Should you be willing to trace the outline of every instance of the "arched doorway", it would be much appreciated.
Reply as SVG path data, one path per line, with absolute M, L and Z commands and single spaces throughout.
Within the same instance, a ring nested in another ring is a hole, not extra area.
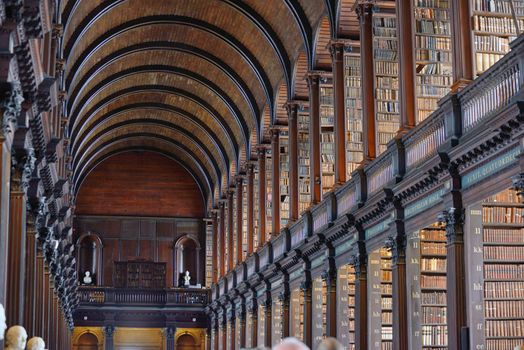
M 176 342 L 176 349 L 179 350 L 193 350 L 197 349 L 197 345 L 195 340 L 193 336 L 189 334 L 181 334 L 183 335 L 179 336 Z
M 99 346 L 98 341 L 98 339 L 94 334 L 90 333 L 85 333 L 79 337 L 77 342 L 76 349 L 77 350 L 98 350 Z
M 78 274 L 81 283 L 83 283 L 83 278 L 87 270 L 90 272 L 92 279 L 92 284 L 97 285 L 103 285 L 102 266 L 101 262 L 102 260 L 102 243 L 100 239 L 96 234 L 89 233 L 81 236 L 77 241 L 77 252 Z
M 200 250 L 201 248 L 197 238 L 188 234 L 177 240 L 174 247 L 175 259 L 174 257 L 175 265 L 175 274 L 174 279 L 175 285 L 180 287 L 184 285 L 183 277 L 186 271 L 189 271 L 191 277 L 190 284 L 195 285 L 201 283 L 200 278 Z

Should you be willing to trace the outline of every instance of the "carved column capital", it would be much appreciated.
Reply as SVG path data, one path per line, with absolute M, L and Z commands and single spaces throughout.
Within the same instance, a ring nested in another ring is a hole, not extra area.
M 103 331 L 106 338 L 112 338 L 116 329 L 115 326 L 111 325 L 107 325 L 103 327 Z
M 302 292 L 306 292 L 310 291 L 311 287 L 311 282 L 307 280 L 303 281 L 302 281 L 299 287 L 300 291 Z
M 438 216 L 438 222 L 445 225 L 447 243 L 450 244 L 457 242 L 463 242 L 463 228 L 465 217 L 465 210 L 452 207 L 442 212 Z
M 359 1 L 355 7 L 355 11 L 360 22 L 361 21 L 365 21 L 369 18 L 368 17 L 372 15 L 372 12 L 374 5 L 373 1 L 367 0 Z
M 357 252 L 352 255 L 349 259 L 349 265 L 353 266 L 353 267 L 355 271 L 356 277 L 360 277 L 362 274 L 366 272 L 367 256 Z
M 5 136 L 16 131 L 17 127 L 18 116 L 20 115 L 22 109 L 22 105 L 23 97 L 21 86 L 18 84 L 4 82 L 0 84 L 0 109 L 2 112 L 2 132 Z
M 332 57 L 332 60 L 339 60 L 337 61 L 343 60 L 343 57 L 345 45 L 344 42 L 340 41 L 331 41 L 329 44 L 329 51 Z
M 512 182 L 512 186 L 511 188 L 516 191 L 516 194 L 518 198 L 520 203 L 524 203 L 524 173 L 520 173 L 516 175 L 515 175 L 511 178 Z
M 392 259 L 394 263 L 402 262 L 406 261 L 405 260 L 406 239 L 405 235 L 391 235 L 386 239 L 385 244 L 385 248 L 392 252 Z
M 289 302 L 290 295 L 288 294 L 290 293 L 284 292 L 286 291 L 281 291 L 278 295 L 277 300 L 283 304 L 285 304 Z
M 306 75 L 306 79 L 308 86 L 309 87 L 318 86 L 320 83 L 321 76 L 321 72 L 317 71 L 309 71 Z
M 36 159 L 35 153 L 33 149 L 29 148 L 30 149 L 17 150 L 13 150 L 12 157 L 12 174 L 11 191 L 21 191 L 26 192 L 33 173 L 35 167 Z

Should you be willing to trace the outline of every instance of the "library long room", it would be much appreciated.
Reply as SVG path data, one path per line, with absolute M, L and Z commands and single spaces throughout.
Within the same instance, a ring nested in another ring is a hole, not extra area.
M 0 145 L 0 347 L 9 350 L 155 350 L 524 350 L 524 0 L 112 0 L 0 0 L 0 110 L 2 117 Z

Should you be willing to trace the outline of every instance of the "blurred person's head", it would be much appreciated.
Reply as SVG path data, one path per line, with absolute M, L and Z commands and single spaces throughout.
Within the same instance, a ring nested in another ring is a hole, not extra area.
M 317 350 L 343 350 L 343 347 L 341 343 L 336 339 L 332 337 L 328 337 L 328 338 L 323 339 L 321 343 L 318 345 Z
M 293 337 L 287 337 L 289 338 L 284 338 L 281 342 L 273 347 L 273 350 L 310 350 L 309 347 L 299 340 Z

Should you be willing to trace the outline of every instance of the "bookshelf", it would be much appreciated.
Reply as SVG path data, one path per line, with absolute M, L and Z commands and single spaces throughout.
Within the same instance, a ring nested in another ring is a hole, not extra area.
M 522 33 L 524 29 L 524 0 L 471 0 L 473 40 L 475 55 L 475 61 L 476 73 L 479 75 L 488 69 L 509 51 L 509 43 L 515 39 L 518 33 Z
M 351 178 L 351 173 L 356 169 L 363 160 L 363 131 L 362 108 L 361 95 L 362 91 L 361 86 L 360 55 L 357 51 L 359 50 L 346 50 L 344 54 L 344 78 L 345 110 L 346 132 L 346 164 L 347 178 Z
M 266 184 L 266 240 L 270 240 L 272 236 L 272 205 L 273 201 L 272 190 L 272 152 L 269 148 L 266 152 L 266 180 L 265 178 Z M 261 242 L 262 245 L 266 242 Z
M 341 343 L 345 350 L 355 350 L 355 273 L 354 268 L 350 265 L 343 265 L 338 269 L 337 274 L 337 299 L 337 334 Z
M 258 169 L 258 165 L 256 165 L 254 169 L 253 184 L 254 191 L 253 202 L 254 202 L 253 211 L 254 218 L 253 219 L 253 251 L 256 251 L 260 244 L 260 228 L 259 224 L 260 220 L 259 211 L 259 185 L 260 177 Z
M 426 119 L 431 113 L 437 109 L 437 102 L 448 93 L 453 81 L 452 72 L 452 56 L 450 10 L 450 0 L 415 0 L 414 15 L 416 75 L 416 83 L 417 109 L 416 120 L 417 124 Z
M 376 141 L 377 145 L 377 155 L 385 151 L 388 143 L 396 134 L 400 126 L 399 103 L 398 97 L 399 89 L 399 83 L 398 76 L 399 72 L 398 55 L 398 46 L 396 22 L 395 14 L 382 11 L 377 11 L 373 16 L 373 48 L 375 72 L 376 129 L 377 133 Z
M 309 127 L 309 110 L 301 108 L 298 113 L 298 153 L 299 191 L 299 215 L 310 206 L 311 199 L 310 184 L 310 150 Z
M 275 296 L 272 303 L 272 325 L 271 329 L 272 333 L 271 340 L 273 346 L 277 345 L 282 339 L 283 330 L 282 317 L 283 306 L 281 301 Z
M 280 168 L 280 215 L 281 227 L 284 227 L 288 225 L 290 214 L 290 204 L 289 181 L 289 132 L 286 128 L 280 131 L 280 140 L 279 138 L 280 150 L 279 160 Z
M 248 244 L 248 233 L 247 220 L 248 222 L 247 214 L 247 210 L 248 190 L 247 181 L 243 181 L 242 188 L 242 229 L 242 259 L 244 262 L 247 256 Z
M 447 349 L 447 318 L 446 295 L 446 238 L 444 229 L 436 224 L 416 232 L 409 236 L 408 240 L 407 255 L 409 263 L 407 267 L 408 283 L 408 290 L 411 290 L 409 309 L 411 320 L 409 325 L 414 335 L 410 341 L 413 348 L 434 349 Z
M 226 349 L 232 349 L 234 345 L 234 341 L 232 331 L 232 323 L 228 321 L 226 324 Z
M 206 265 L 205 272 L 205 286 L 210 288 L 213 280 L 213 252 L 216 247 L 213 247 L 213 224 L 206 224 L 206 254 L 205 267 Z
M 257 344 L 260 348 L 265 346 L 265 335 L 266 329 L 265 324 L 266 326 L 265 317 L 265 307 L 261 305 L 257 308 L 257 325 L 258 329 L 257 336 Z
M 291 290 L 290 309 L 291 312 L 290 317 L 290 335 L 302 341 L 304 340 L 304 335 L 303 331 L 304 323 L 304 299 L 302 293 L 299 288 Z
M 486 350 L 512 349 L 524 343 L 524 205 L 519 202 L 515 190 L 505 190 L 484 200 L 480 206 L 473 207 L 468 213 L 471 215 L 468 240 L 468 250 L 476 262 L 481 261 L 481 265 L 475 266 L 470 273 L 478 275 L 472 285 L 478 285 L 483 287 L 473 289 L 471 298 L 480 303 L 477 308 L 483 311 L 472 316 L 473 322 L 477 324 L 477 328 L 484 329 L 483 333 L 475 337 L 484 340 Z M 475 213 L 481 214 L 476 221 Z
M 323 77 L 320 84 L 320 121 L 321 133 L 320 137 L 321 147 L 321 167 L 322 177 L 321 181 L 323 194 L 332 190 L 334 186 L 335 156 L 334 127 L 334 100 L 332 79 Z
M 234 340 L 235 345 L 234 349 L 240 349 L 241 347 L 241 318 L 237 316 L 235 319 Z
M 230 233 L 232 236 L 232 242 L 233 242 L 232 246 L 233 262 L 233 266 L 236 266 L 238 262 L 237 248 L 237 244 L 239 236 L 239 233 L 237 229 L 237 212 L 236 208 L 237 206 L 237 202 L 236 198 L 237 194 L 235 190 L 235 193 L 233 197 L 232 206 L 231 211 L 232 209 L 232 232 Z
M 222 242 L 224 245 L 224 261 L 223 259 L 224 265 L 224 270 L 226 274 L 229 269 L 229 256 L 230 252 L 229 251 L 229 227 L 228 219 L 229 215 L 228 201 L 226 200 L 224 204 L 224 211 L 225 215 L 224 220 L 224 242 Z
M 312 290 L 312 298 L 313 312 L 312 316 L 313 326 L 313 348 L 317 348 L 322 341 L 325 337 L 327 332 L 327 290 L 325 282 L 320 276 L 313 279 Z
M 393 330 L 392 323 L 393 319 L 392 310 L 392 281 L 391 254 L 386 248 L 379 248 L 370 254 L 368 260 L 369 260 L 370 272 L 368 288 L 368 293 L 370 300 L 368 315 L 369 323 L 369 329 L 375 330 L 369 334 L 370 339 L 369 343 L 370 349 L 381 350 L 391 350 L 393 347 Z
M 155 262 L 143 260 L 136 260 L 132 261 L 114 261 L 114 268 L 115 273 L 114 278 L 114 288 L 143 288 L 160 289 L 166 287 L 166 263 L 160 262 Z

